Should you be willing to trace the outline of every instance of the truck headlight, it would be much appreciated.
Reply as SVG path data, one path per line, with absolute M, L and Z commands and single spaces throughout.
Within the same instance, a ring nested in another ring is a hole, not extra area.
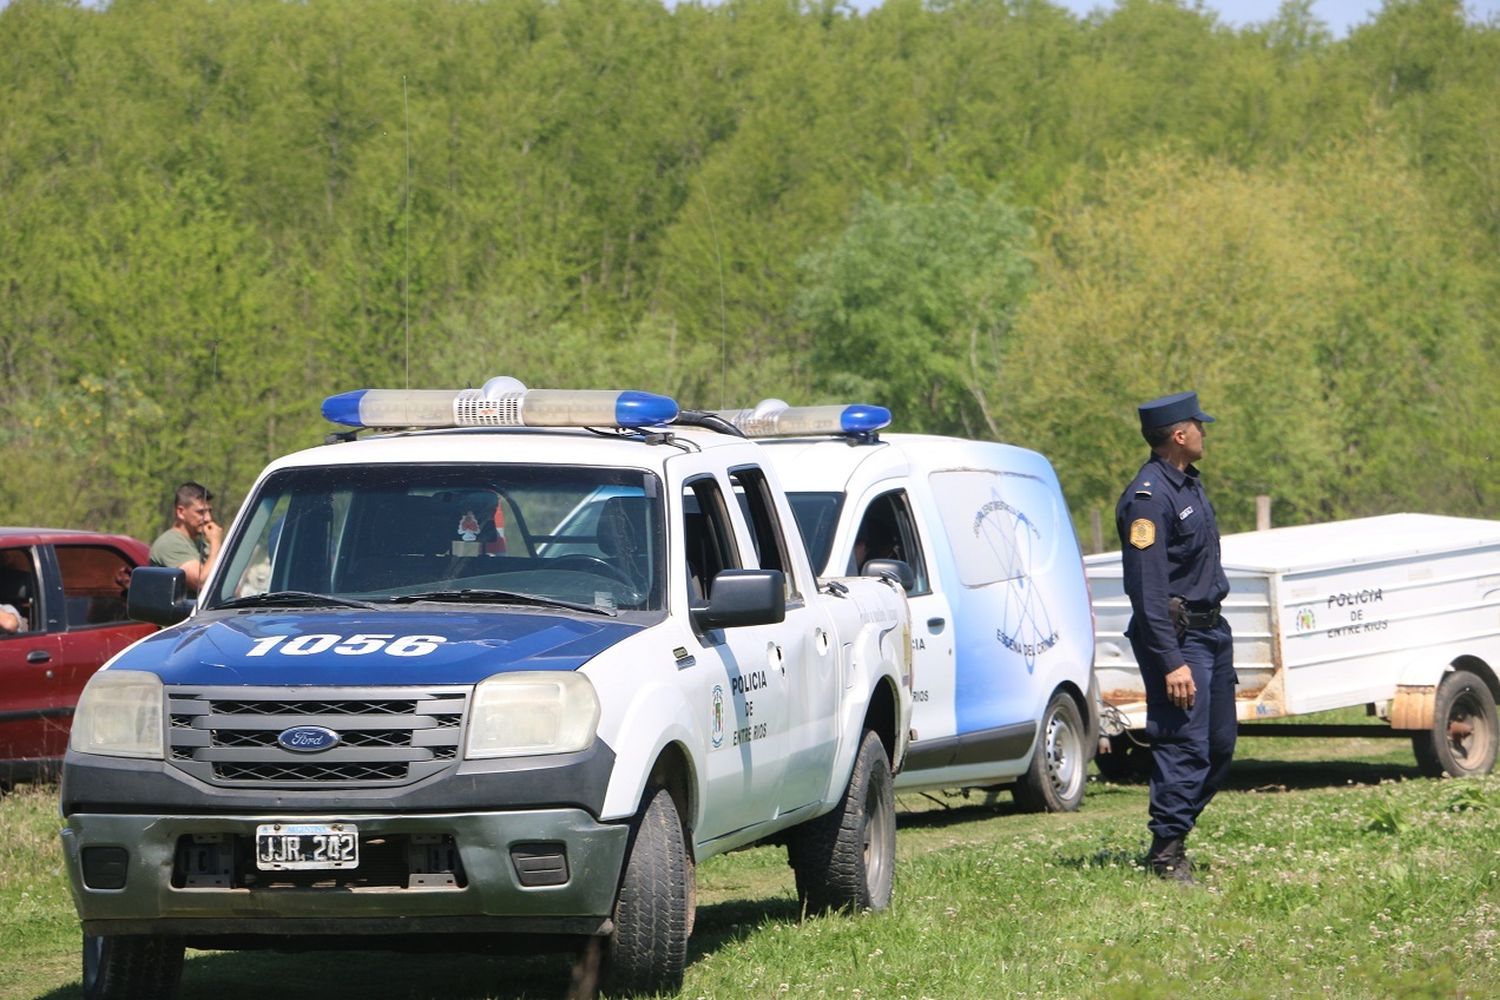
M 109 756 L 156 759 L 164 758 L 163 709 L 163 685 L 158 677 L 147 672 L 122 670 L 101 670 L 90 679 L 80 697 L 71 726 L 69 745 L 74 752 Z
M 465 754 L 468 759 L 574 752 L 587 748 L 594 739 L 600 715 L 599 701 L 593 685 L 585 676 L 573 672 L 551 671 L 498 674 L 479 683 L 474 691 Z

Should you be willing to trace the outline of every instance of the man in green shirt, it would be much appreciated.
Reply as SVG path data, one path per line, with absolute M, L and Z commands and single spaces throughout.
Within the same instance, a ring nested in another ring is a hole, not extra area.
M 197 482 L 187 482 L 178 487 L 175 495 L 174 524 L 154 541 L 150 549 L 150 565 L 183 569 L 186 577 L 186 588 L 189 596 L 195 596 L 206 581 L 222 543 L 223 529 L 213 518 L 211 502 L 212 494 Z

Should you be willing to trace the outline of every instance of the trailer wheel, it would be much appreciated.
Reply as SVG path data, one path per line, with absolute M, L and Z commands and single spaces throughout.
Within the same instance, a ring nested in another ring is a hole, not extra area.
M 1438 687 L 1435 699 L 1433 729 L 1429 732 L 1414 733 L 1412 739 L 1415 756 L 1423 773 L 1434 777 L 1446 774 L 1455 778 L 1486 774 L 1493 770 L 1500 741 L 1500 729 L 1493 695 L 1484 681 L 1471 672 L 1459 670 L 1446 675 Z
M 666 788 L 649 789 L 644 804 L 633 822 L 623 875 L 614 913 L 614 928 L 608 940 L 606 983 L 610 995 L 676 993 L 681 987 L 686 959 L 695 873 L 675 803 Z
M 832 811 L 793 828 L 787 835 L 788 860 L 794 872 L 799 901 L 809 916 L 835 910 L 884 910 L 893 896 L 895 849 L 895 821 L 893 779 L 883 743 L 875 732 L 866 730 L 847 787 L 838 805 Z
M 1076 704 L 1065 692 L 1059 691 L 1051 697 L 1039 726 L 1037 742 L 1030 765 L 1014 786 L 1013 794 L 1018 807 L 1027 812 L 1069 812 L 1077 810 L 1083 801 L 1087 772 L 1086 730 Z
M 1144 743 L 1144 735 L 1133 737 L 1129 732 L 1107 737 L 1109 748 L 1107 752 L 1102 751 L 1095 755 L 1094 761 L 1103 779 L 1116 784 L 1138 784 L 1149 779 L 1152 763 L 1152 755 L 1150 747 Z
M 82 981 L 85 1000 L 165 1000 L 175 994 L 180 981 L 184 958 L 184 946 L 178 938 L 144 935 L 94 935 L 84 934 L 82 949 Z

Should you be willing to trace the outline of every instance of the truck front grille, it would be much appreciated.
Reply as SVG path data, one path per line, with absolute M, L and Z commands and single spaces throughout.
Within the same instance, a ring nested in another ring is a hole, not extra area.
M 468 697 L 467 688 L 321 689 L 179 687 L 168 689 L 168 759 L 173 766 L 205 782 L 219 786 L 340 787 L 398 786 L 422 780 L 448 767 L 458 758 Z M 311 727 L 337 734 L 334 746 L 313 752 L 288 749 L 279 738 L 296 727 Z

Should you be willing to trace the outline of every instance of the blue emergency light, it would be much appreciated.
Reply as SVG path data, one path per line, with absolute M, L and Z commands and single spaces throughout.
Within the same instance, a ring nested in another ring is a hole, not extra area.
M 603 427 L 638 428 L 670 423 L 680 410 L 672 398 L 636 390 L 556 390 L 528 389 L 516 379 L 502 376 L 488 380 L 481 389 L 449 390 L 410 390 L 372 389 L 354 390 L 326 398 L 321 411 L 328 421 L 354 427 Z
M 837 434 L 862 435 L 882 430 L 891 423 L 891 413 L 887 408 L 868 404 L 829 405 L 794 407 L 779 399 L 766 399 L 753 408 L 733 411 L 721 411 L 719 415 L 735 426 L 748 437 L 777 437 Z

